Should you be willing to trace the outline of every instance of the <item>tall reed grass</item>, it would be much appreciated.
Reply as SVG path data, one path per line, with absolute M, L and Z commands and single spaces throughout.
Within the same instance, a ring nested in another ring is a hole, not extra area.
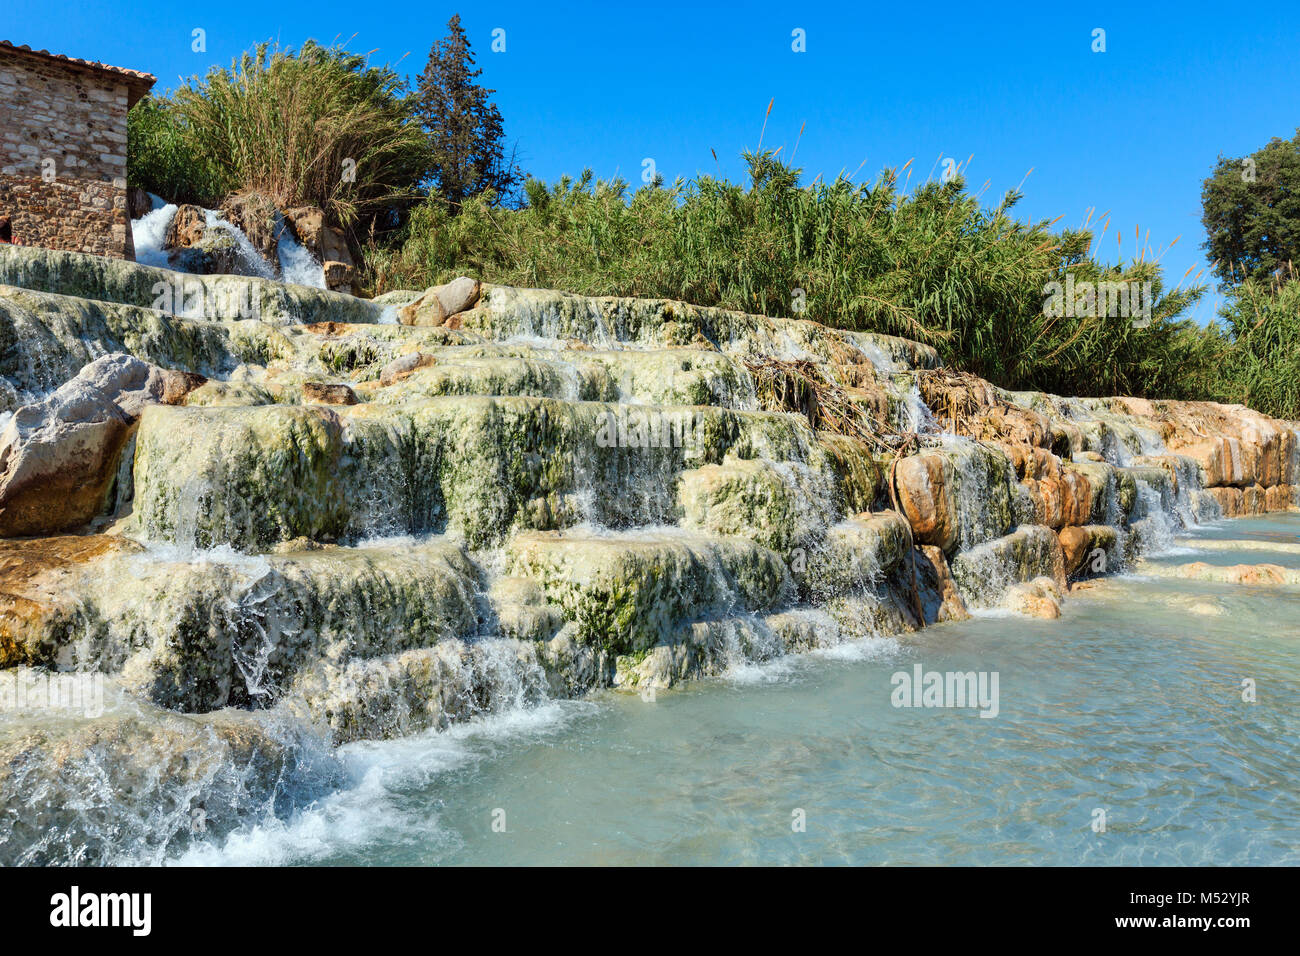
M 902 192 L 891 169 L 867 185 L 845 179 L 802 185 L 799 171 L 766 152 L 746 153 L 749 182 L 743 185 L 711 177 L 630 191 L 625 180 L 598 181 L 589 173 L 548 186 L 533 179 L 525 186 L 526 205 L 513 211 L 493 207 L 488 196 L 470 202 L 456 215 L 434 196 L 414 210 L 403 244 L 369 249 L 369 279 L 375 290 L 424 288 L 463 273 L 498 283 L 557 288 L 580 293 L 657 296 L 766 314 L 808 318 L 838 327 L 900 335 L 934 344 L 949 363 L 1013 389 L 1045 388 L 1072 394 L 1182 395 L 1200 383 L 1196 369 L 1210 360 L 1210 344 L 1193 324 L 1178 318 L 1203 289 L 1163 290 L 1159 264 L 1142 258 L 1111 267 L 1088 257 L 1093 237 L 1087 230 L 1053 230 L 1051 222 L 1023 222 L 1012 216 L 1018 193 L 987 209 L 965 189 L 961 177 Z M 1121 318 L 1052 318 L 1044 313 L 1045 286 L 1069 272 L 1081 279 L 1152 282 L 1156 294 L 1150 327 L 1140 328 Z
M 296 50 L 261 44 L 226 67 L 215 67 L 202 78 L 193 77 L 170 96 L 132 111 L 129 150 L 149 176 L 148 154 L 162 146 L 170 159 L 151 183 L 214 206 L 233 192 L 257 191 L 282 208 L 303 203 L 322 207 L 332 221 L 345 227 L 390 211 L 417 196 L 417 186 L 427 169 L 427 146 L 401 78 L 389 67 L 369 66 L 364 56 L 309 41 Z

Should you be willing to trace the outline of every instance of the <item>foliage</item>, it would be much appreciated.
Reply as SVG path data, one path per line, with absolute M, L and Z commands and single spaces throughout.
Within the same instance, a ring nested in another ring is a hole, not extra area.
M 1248 278 L 1234 289 L 1221 311 L 1233 346 L 1228 353 L 1229 363 L 1220 379 L 1223 384 L 1222 400 L 1244 404 L 1274 416 L 1291 420 L 1300 419 L 1300 282 L 1275 280 L 1271 284 Z
M 474 68 L 474 55 L 457 14 L 448 23 L 449 35 L 432 46 L 426 66 L 419 79 L 416 97 L 417 114 L 428 136 L 431 184 L 454 209 L 470 197 L 491 190 L 496 197 L 507 197 L 518 185 L 519 173 L 512 159 L 505 158 L 503 121 L 499 110 L 489 99 L 494 90 L 484 88 L 476 82 L 483 70 Z
M 149 96 L 140 100 L 128 113 L 128 184 L 164 197 L 173 202 L 215 206 L 224 198 L 222 178 L 207 157 L 194 149 L 179 118 L 168 99 Z
M 771 315 L 794 315 L 841 327 L 900 335 L 935 344 L 947 362 L 1013 389 L 1044 388 L 1068 394 L 1131 394 L 1188 397 L 1213 376 L 1217 339 L 1178 317 L 1203 290 L 1164 291 L 1158 264 L 1140 260 L 1109 267 L 1087 257 L 1092 236 L 1083 230 L 1052 231 L 1048 222 L 1024 223 L 1011 216 L 1017 193 L 989 210 L 966 192 L 960 177 L 903 194 L 891 170 L 869 186 L 838 180 L 803 186 L 798 172 L 769 153 L 750 153 L 748 187 L 709 177 L 665 187 L 654 183 L 630 193 L 624 180 L 596 181 L 590 172 L 549 186 L 534 179 L 525 184 L 526 205 L 516 211 L 493 208 L 490 194 L 466 202 L 457 216 L 436 196 L 414 210 L 401 248 L 371 248 L 367 260 L 374 289 L 424 288 L 464 273 L 502 284 L 557 288 L 589 295 L 615 294 L 665 297 Z M 1053 317 L 1044 313 L 1045 287 L 1069 274 L 1088 280 L 1152 282 L 1153 301 L 1151 326 L 1139 329 L 1123 317 Z
M 388 67 L 370 67 L 363 56 L 309 41 L 296 51 L 260 44 L 225 68 L 215 67 L 203 78 L 193 77 L 169 98 L 152 102 L 145 111 L 132 110 L 129 127 L 129 151 L 137 157 L 148 157 L 155 144 L 163 146 L 157 156 L 145 159 L 135 172 L 138 184 L 170 200 L 191 199 L 213 207 L 232 192 L 257 191 L 279 206 L 316 205 L 340 226 L 379 221 L 381 226 L 416 195 L 415 185 L 427 163 L 427 147 L 400 77 Z
M 1289 275 L 1292 261 L 1300 257 L 1300 129 L 1290 141 L 1275 138 L 1247 158 L 1219 158 L 1211 176 L 1204 181 L 1202 193 L 1203 221 L 1208 238 L 1205 247 L 1215 263 L 1215 274 L 1228 286 L 1247 278 L 1266 280 L 1283 269 Z

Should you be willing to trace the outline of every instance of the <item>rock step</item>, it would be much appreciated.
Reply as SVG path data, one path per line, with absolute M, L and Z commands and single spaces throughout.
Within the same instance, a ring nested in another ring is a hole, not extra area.
M 436 348 L 426 351 L 435 361 L 388 387 L 363 387 L 362 394 L 371 401 L 391 406 L 426 397 L 450 395 L 532 396 L 585 401 L 620 402 L 647 405 L 710 405 L 751 410 L 756 408 L 750 376 L 741 364 L 719 352 L 679 349 L 602 351 L 582 349 L 539 349 L 487 344 Z
M 1066 574 L 1061 543 L 1056 533 L 1048 527 L 1031 525 L 1017 528 L 1014 532 L 959 553 L 951 562 L 951 574 L 968 607 L 994 607 L 1011 587 L 1041 578 L 1048 578 L 1060 592 L 1066 588 Z
M 323 541 L 354 540 L 373 535 L 456 531 L 474 548 L 497 544 L 513 529 L 556 529 L 589 520 L 611 527 L 669 523 L 674 517 L 676 480 L 683 470 L 721 459 L 730 450 L 740 457 L 824 464 L 825 453 L 805 423 L 793 416 L 702 407 L 644 407 L 517 397 L 445 397 L 391 407 L 371 404 L 344 407 L 292 406 L 150 408 L 141 419 L 135 447 L 131 532 L 152 541 L 212 547 L 225 544 L 247 552 L 263 551 L 281 541 L 302 537 Z
M 361 323 L 382 321 L 384 306 L 351 295 L 246 276 L 197 275 L 86 254 L 7 245 L 0 247 L 0 284 L 84 299 L 128 305 L 215 320 L 259 319 L 274 324 L 326 321 Z
M 10 810 L 0 818 L 0 865 L 122 865 L 122 833 L 140 834 L 153 855 L 148 862 L 157 865 L 192 841 L 198 820 L 206 836 L 220 840 L 262 813 L 270 803 L 286 815 L 330 794 L 346 781 L 343 767 L 318 734 L 299 721 L 287 720 L 282 713 L 247 712 L 229 709 L 199 716 L 178 714 L 117 693 L 110 678 L 101 681 L 106 710 L 91 720 L 24 719 L 12 714 L 0 727 L 0 804 Z M 0 680 L 30 684 L 29 699 L 45 694 L 51 674 L 23 669 L 0 672 Z M 155 809 L 146 820 L 141 805 Z M 52 675 L 66 681 L 74 675 Z
M 167 369 L 195 373 L 211 378 L 228 376 L 238 365 L 266 356 L 272 330 L 257 323 L 222 324 L 166 317 L 147 309 L 27 291 L 0 285 L 0 412 L 40 400 L 76 376 L 84 366 L 108 353 L 122 352 Z
M 478 572 L 459 547 L 439 538 L 397 547 L 325 548 L 252 557 L 149 551 L 123 538 L 101 536 L 3 543 L 4 588 L 0 595 L 1 668 L 26 662 L 66 670 L 118 672 L 121 685 L 157 705 L 200 713 L 231 705 L 265 705 L 293 693 L 298 673 L 323 661 L 336 665 L 475 635 L 478 629 Z
M 1243 564 L 1228 566 L 1210 564 L 1203 562 L 1194 562 L 1183 564 L 1162 564 L 1143 562 L 1140 568 L 1142 574 L 1160 577 L 1252 586 L 1291 586 L 1300 585 L 1300 569 L 1287 568 L 1274 564 Z
M 578 644 L 612 656 L 643 653 L 689 622 L 770 610 L 794 598 L 794 588 L 785 564 L 777 554 L 743 537 L 716 538 L 668 528 L 607 535 L 572 530 L 564 532 L 533 532 L 516 535 L 506 547 L 509 573 L 535 580 L 548 602 L 558 607 L 574 628 L 573 638 Z
M 714 348 L 734 355 L 838 362 L 864 360 L 890 372 L 938 365 L 938 353 L 929 346 L 892 336 L 836 330 L 812 321 L 756 315 L 662 299 L 619 297 L 591 297 L 549 290 L 524 289 L 484 284 L 478 305 L 457 317 L 459 328 L 495 342 L 523 336 L 549 340 L 578 340 L 599 348 L 625 342 L 656 348 Z

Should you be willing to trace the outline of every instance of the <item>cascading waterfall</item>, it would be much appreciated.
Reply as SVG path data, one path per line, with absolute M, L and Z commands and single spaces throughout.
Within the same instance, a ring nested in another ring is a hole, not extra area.
M 148 346 L 151 362 L 193 370 L 198 352 L 215 378 L 178 406 L 150 406 L 140 419 L 119 471 L 118 506 L 86 538 L 114 551 L 60 563 L 27 605 L 33 660 L 108 675 L 117 701 L 109 724 L 50 720 L 33 743 L 27 715 L 0 714 L 0 793 L 26 808 L 47 797 L 60 805 L 57 839 L 0 822 L 0 861 L 194 860 L 264 849 L 272 831 L 303 854 L 307 828 L 363 813 L 366 799 L 392 796 L 375 778 L 461 738 L 559 713 L 588 714 L 564 701 L 608 686 L 651 692 L 693 677 L 724 675 L 741 684 L 765 681 L 805 650 L 864 660 L 907 653 L 913 629 L 1003 605 L 1006 592 L 1059 570 L 1066 526 L 1084 537 L 1084 549 L 1134 557 L 1167 548 L 1216 501 L 1201 484 L 1214 468 L 1167 449 L 1156 430 L 1099 401 L 1032 396 L 1060 431 L 1031 448 L 1018 434 L 980 440 L 940 431 L 918 382 L 939 358 L 919 345 L 858 334 L 826 344 L 831 330 L 682 305 L 486 287 L 483 301 L 441 328 L 397 325 L 391 303 L 366 320 L 293 326 L 196 318 L 182 323 L 125 302 L 96 328 L 75 309 L 32 292 L 14 326 L 44 331 L 41 376 L 65 379 L 96 352 Z M 894 445 L 858 443 L 849 467 L 839 456 L 847 437 L 813 432 L 806 415 L 759 410 L 747 357 L 833 364 L 849 351 L 846 376 L 866 376 L 854 348 L 876 368 L 875 392 L 860 391 L 904 455 L 939 462 L 908 488 L 913 515 L 889 485 Z M 1087 496 L 1050 527 L 1016 468 L 1074 472 Z M 144 259 L 158 254 L 174 208 L 160 206 L 134 224 Z M 358 404 L 318 405 L 305 386 L 347 384 Z M 390 362 L 418 350 L 432 360 L 391 384 L 381 375 Z M 135 785 L 134 803 L 102 828 L 95 814 Z M 280 271 L 291 282 L 305 263 L 281 233 Z M 15 396 L 31 396 L 31 370 L 4 375 Z M 1220 480 L 1215 493 L 1228 502 L 1249 482 Z M 180 767 L 168 781 L 147 777 L 150 765 Z M 1228 469 L 1249 468 L 1252 459 L 1234 448 Z M 212 213 L 207 225 L 246 243 Z M 49 754 L 62 746 L 74 758 L 57 767 Z M 108 739 L 113 765 L 94 766 Z
M 277 216 L 276 228 L 277 240 L 277 253 L 281 274 L 285 282 L 317 288 L 326 288 L 322 264 L 313 257 L 311 253 L 294 238 L 283 216 Z
M 297 242 L 283 216 L 277 216 L 275 228 L 277 261 L 274 267 L 266 261 L 241 229 L 221 216 L 219 212 L 204 208 L 206 229 L 225 235 L 234 243 L 242 274 L 320 289 L 326 288 L 323 267 L 304 246 Z M 142 217 L 131 222 L 136 261 L 141 264 L 179 271 L 185 271 L 164 246 L 167 234 L 179 208 L 152 196 L 154 208 Z
M 136 260 L 139 264 L 169 269 L 168 250 L 164 249 L 165 238 L 178 209 L 177 205 L 163 203 L 155 197 L 151 197 L 154 202 L 154 208 L 142 217 L 131 222 L 132 234 Z

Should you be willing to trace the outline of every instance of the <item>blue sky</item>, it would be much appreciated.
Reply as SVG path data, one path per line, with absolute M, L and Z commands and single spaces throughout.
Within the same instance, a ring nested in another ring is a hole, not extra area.
M 763 142 L 792 153 L 808 177 L 858 171 L 859 179 L 915 158 L 913 183 L 929 174 L 942 154 L 969 164 L 967 182 L 992 202 L 1025 179 L 1020 215 L 1081 224 L 1090 208 L 1111 214 L 1102 256 L 1114 259 L 1117 231 L 1131 254 L 1138 225 L 1154 253 L 1182 237 L 1162 259 L 1172 285 L 1189 266 L 1204 267 L 1199 188 L 1218 154 L 1241 155 L 1300 125 L 1300 4 L 1230 5 L 1189 1 L 1176 4 L 1004 4 L 980 10 L 957 4 L 645 3 L 624 6 L 548 3 L 334 2 L 330 0 L 242 0 L 180 5 L 168 0 L 46 0 L 7 9 L 0 39 L 155 73 L 160 91 L 231 58 L 257 41 L 347 40 L 350 48 L 417 73 L 451 13 L 458 11 L 528 171 L 549 180 L 590 167 L 602 178 L 618 173 L 637 184 L 647 157 L 668 180 L 703 172 L 741 176 L 740 150 L 756 146 L 769 100 L 775 100 Z M 191 51 L 193 29 L 206 30 L 206 53 Z M 1106 30 L 1106 53 L 1091 52 L 1095 28 Z M 806 31 L 806 53 L 791 50 L 794 29 Z M 505 52 L 491 52 L 493 30 L 505 30 Z M 1214 313 L 1213 294 L 1195 313 L 1202 321 Z

